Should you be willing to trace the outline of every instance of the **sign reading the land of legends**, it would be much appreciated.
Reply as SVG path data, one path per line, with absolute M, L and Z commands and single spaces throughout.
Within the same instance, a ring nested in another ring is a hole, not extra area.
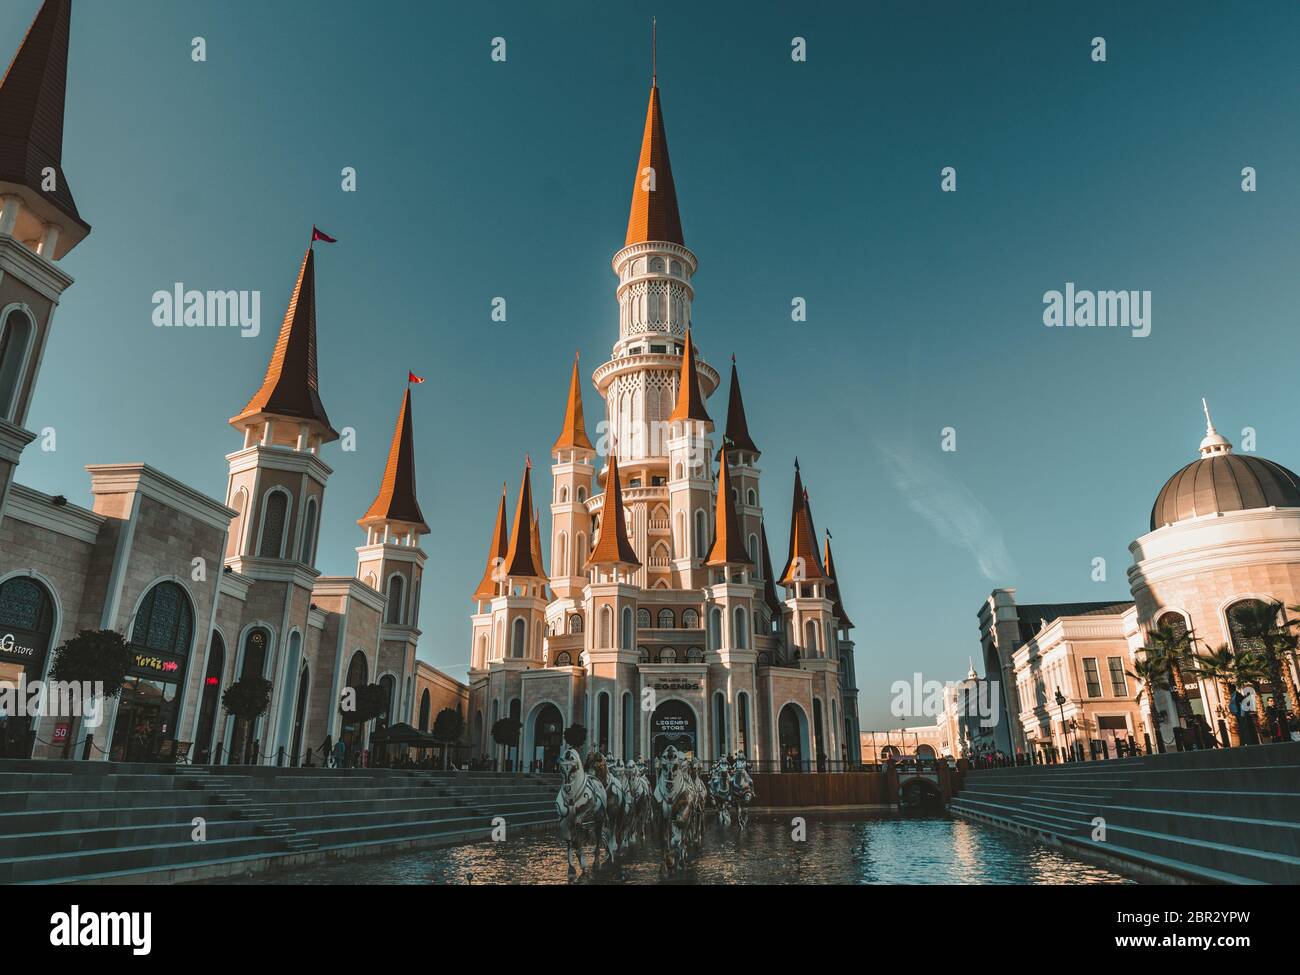
M 651 716 L 651 731 L 652 754 L 657 757 L 671 745 L 680 751 L 693 756 L 696 752 L 696 722 L 694 713 L 688 705 L 680 701 L 665 701 Z

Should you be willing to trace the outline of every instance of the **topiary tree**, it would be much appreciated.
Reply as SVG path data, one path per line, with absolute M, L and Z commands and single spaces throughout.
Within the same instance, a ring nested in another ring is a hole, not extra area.
M 55 650 L 49 673 L 50 680 L 88 685 L 100 693 L 103 699 L 115 698 L 120 694 L 129 670 L 134 662 L 134 652 L 121 634 L 112 630 L 82 630 Z M 75 730 L 69 734 L 64 750 L 65 758 L 76 736 Z
M 507 748 L 513 748 L 518 746 L 523 723 L 519 719 L 511 717 L 504 717 L 494 723 L 491 730 L 492 736 L 497 745 Z
M 246 676 L 234 682 L 223 692 L 221 700 L 223 709 L 238 720 L 242 721 L 250 730 L 244 741 L 244 763 L 251 764 L 253 741 L 251 730 L 253 723 L 266 712 L 269 707 L 272 685 L 270 681 L 260 676 Z
M 588 735 L 587 729 L 582 725 L 576 723 L 566 728 L 563 734 L 565 742 L 581 754 L 582 749 L 586 742 Z
M 463 717 L 456 709 L 444 708 L 438 714 L 435 719 L 432 732 L 433 737 L 444 744 L 444 768 L 447 767 L 450 745 L 462 738 L 465 728 L 465 721 Z

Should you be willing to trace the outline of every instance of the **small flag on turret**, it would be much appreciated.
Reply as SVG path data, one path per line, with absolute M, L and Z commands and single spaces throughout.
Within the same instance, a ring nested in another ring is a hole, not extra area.
M 330 236 L 317 228 L 313 225 L 311 242 L 320 241 L 328 243 L 333 243 L 337 242 L 336 238 Z
M 419 384 L 424 383 L 425 379 L 416 375 L 408 370 L 408 384 Z

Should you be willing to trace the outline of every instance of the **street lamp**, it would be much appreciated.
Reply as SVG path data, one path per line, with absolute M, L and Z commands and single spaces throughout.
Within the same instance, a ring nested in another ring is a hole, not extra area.
M 1063 734 L 1066 738 L 1067 748 L 1070 744 L 1069 733 L 1064 716 L 1063 706 L 1067 699 L 1058 686 L 1055 692 L 1055 701 L 1058 705 L 1061 721 L 1061 725 Z

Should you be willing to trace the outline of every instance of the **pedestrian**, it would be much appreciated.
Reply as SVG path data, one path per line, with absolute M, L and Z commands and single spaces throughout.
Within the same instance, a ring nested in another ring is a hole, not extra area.
M 341 738 L 334 744 L 333 753 L 333 764 L 335 768 L 341 768 L 345 767 L 347 755 L 347 746 L 345 740 Z

